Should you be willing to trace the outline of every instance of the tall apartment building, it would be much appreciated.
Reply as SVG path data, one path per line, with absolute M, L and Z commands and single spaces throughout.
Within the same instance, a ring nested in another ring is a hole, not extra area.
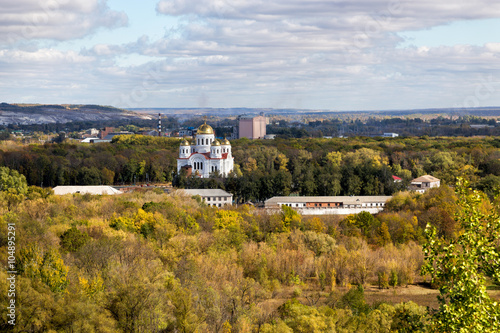
M 238 134 L 239 138 L 245 137 L 251 139 L 262 139 L 266 134 L 266 129 L 267 119 L 262 112 L 259 116 L 239 116 L 239 130 Z

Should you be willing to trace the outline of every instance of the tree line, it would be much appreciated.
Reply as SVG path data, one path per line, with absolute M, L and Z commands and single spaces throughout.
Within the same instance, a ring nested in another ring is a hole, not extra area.
M 496 194 L 500 180 L 500 140 L 493 138 L 431 138 L 427 137 L 403 138 L 376 138 L 358 137 L 346 139 L 316 139 L 312 138 L 294 139 L 258 140 L 239 139 L 231 142 L 235 165 L 233 173 L 228 178 L 222 178 L 215 172 L 208 180 L 177 174 L 176 162 L 180 141 L 174 138 L 162 138 L 132 135 L 116 137 L 111 143 L 83 144 L 67 141 L 57 144 L 39 144 L 25 145 L 8 141 L 4 143 L 0 152 L 0 164 L 18 171 L 26 177 L 28 184 L 43 187 L 54 187 L 58 185 L 116 185 L 140 183 L 172 183 L 176 186 L 190 188 L 221 188 L 233 193 L 238 202 L 263 201 L 276 195 L 389 195 L 406 188 L 412 179 L 425 174 L 431 174 L 440 179 L 444 185 L 452 185 L 458 175 L 467 178 L 472 186 L 483 191 L 492 197 Z M 402 178 L 402 182 L 394 182 L 392 175 Z

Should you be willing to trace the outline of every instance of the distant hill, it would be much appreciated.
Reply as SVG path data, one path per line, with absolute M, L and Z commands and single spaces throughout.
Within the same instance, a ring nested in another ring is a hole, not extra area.
M 284 109 L 262 108 L 246 108 L 242 107 L 232 108 L 144 108 L 122 109 L 109 106 L 64 104 L 60 105 L 40 104 L 16 104 L 0 103 L 0 125 L 30 125 L 90 121 L 129 120 L 154 120 L 158 113 L 169 116 L 173 116 L 179 119 L 186 119 L 195 116 L 206 116 L 233 117 L 244 114 L 253 115 L 263 113 L 267 116 L 302 117 L 306 116 L 337 117 L 370 117 L 374 116 L 387 117 L 406 117 L 417 116 L 423 118 L 434 118 L 438 116 L 457 116 L 472 115 L 482 117 L 500 117 L 500 107 L 460 108 L 411 109 L 405 110 L 340 111 L 313 109 Z
M 141 114 L 128 110 L 121 109 L 108 106 L 92 105 L 55 105 L 33 104 L 16 104 L 0 103 L 0 125 L 7 125 L 12 124 L 23 125 L 27 125 L 51 123 L 63 123 L 79 121 L 101 121 L 106 120 L 129 119 L 133 118 L 138 119 L 151 119 L 150 115 Z
M 358 116 L 363 115 L 367 116 L 374 115 L 396 117 L 415 115 L 425 115 L 458 116 L 471 115 L 483 117 L 500 117 L 500 107 L 479 107 L 477 108 L 441 108 L 394 110 L 382 110 L 360 111 L 355 110 L 345 111 L 314 109 L 284 109 L 262 108 L 134 108 L 128 110 L 144 114 L 155 114 L 159 113 L 179 117 L 206 116 L 214 115 L 222 117 L 238 116 L 243 114 L 256 115 L 262 112 L 269 116 L 276 115 L 288 116 L 293 115 L 298 116 L 317 115 L 350 115 L 354 114 Z

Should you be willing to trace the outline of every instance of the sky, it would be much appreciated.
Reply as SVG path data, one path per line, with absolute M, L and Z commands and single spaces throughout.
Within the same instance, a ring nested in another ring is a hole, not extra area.
M 234 107 L 319 109 L 324 110 L 376 110 L 500 106 L 500 2 L 493 0 L 345 0 L 54 0 L 0 0 L 0 103 L 97 104 L 128 108 Z

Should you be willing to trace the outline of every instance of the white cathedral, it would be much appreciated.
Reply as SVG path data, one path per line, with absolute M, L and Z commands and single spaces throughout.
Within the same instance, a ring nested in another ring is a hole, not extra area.
M 185 139 L 181 143 L 179 151 L 179 157 L 177 160 L 177 168 L 178 174 L 183 167 L 189 170 L 188 173 L 199 176 L 203 178 L 208 178 L 212 172 L 217 172 L 226 178 L 233 169 L 234 161 L 231 151 L 231 146 L 227 138 L 221 142 L 215 138 L 214 131 L 211 126 L 204 123 L 198 129 L 195 136 L 194 142 L 192 143 Z

